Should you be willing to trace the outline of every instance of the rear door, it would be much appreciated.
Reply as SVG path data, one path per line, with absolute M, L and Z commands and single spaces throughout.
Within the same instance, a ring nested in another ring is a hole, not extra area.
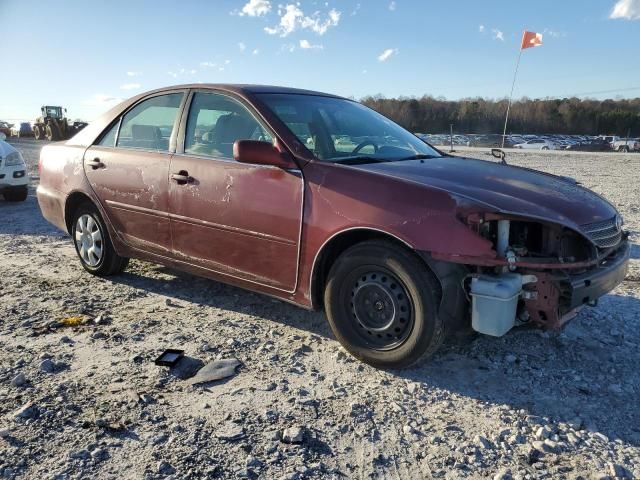
M 171 156 L 175 149 L 177 127 L 186 92 L 176 91 L 147 97 L 132 107 L 109 128 L 98 142 L 85 152 L 84 169 L 91 185 L 114 227 L 124 241 L 133 248 L 166 256 L 171 254 L 171 238 L 168 209 L 168 174 Z
M 285 170 L 271 166 L 240 163 L 233 159 L 232 147 L 235 141 L 241 139 L 273 141 L 273 135 L 249 108 L 238 100 L 225 94 L 203 91 L 193 93 L 188 114 L 183 114 L 184 146 L 178 144 L 178 152 L 171 159 L 169 195 L 174 255 L 177 259 L 235 278 L 292 292 L 296 285 L 299 243 L 302 220 L 303 182 L 301 173 L 298 169 Z

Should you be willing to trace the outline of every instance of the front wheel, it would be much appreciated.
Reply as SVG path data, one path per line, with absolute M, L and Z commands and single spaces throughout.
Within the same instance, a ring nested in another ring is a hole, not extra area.
M 544 146 L 540 149 L 545 150 L 549 150 L 549 147 L 548 146 Z
M 108 276 L 122 272 L 128 264 L 128 258 L 120 257 L 114 249 L 104 222 L 96 208 L 88 203 L 82 205 L 76 210 L 73 221 L 72 234 L 76 251 L 84 269 L 90 273 L 99 276 Z
M 11 202 L 22 202 L 26 200 L 28 196 L 28 186 L 22 187 L 15 187 L 8 189 L 4 191 L 3 195 L 6 201 Z
M 419 358 L 433 354 L 443 342 L 445 335 L 444 325 L 438 314 L 438 307 L 441 294 L 438 280 L 414 253 L 393 243 L 385 241 L 367 241 L 347 249 L 336 261 L 330 271 L 324 297 L 325 309 L 332 331 L 343 346 L 355 357 L 373 366 L 383 368 L 403 368 L 415 363 Z

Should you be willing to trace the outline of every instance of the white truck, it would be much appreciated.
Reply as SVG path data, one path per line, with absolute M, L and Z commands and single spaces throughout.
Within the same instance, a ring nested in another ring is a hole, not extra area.
M 613 151 L 624 152 L 640 151 L 640 140 L 636 138 L 618 138 L 611 142 L 612 147 Z

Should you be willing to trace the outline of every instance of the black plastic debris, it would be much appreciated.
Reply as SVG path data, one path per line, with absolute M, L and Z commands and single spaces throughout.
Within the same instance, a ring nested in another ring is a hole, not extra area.
M 184 354 L 184 350 L 174 349 L 167 349 L 155 360 L 154 364 L 161 366 L 173 367 L 183 358 Z

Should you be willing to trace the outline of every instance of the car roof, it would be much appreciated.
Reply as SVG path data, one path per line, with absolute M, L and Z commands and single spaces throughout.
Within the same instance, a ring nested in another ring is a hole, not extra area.
M 198 89 L 210 89 L 221 90 L 243 94 L 259 94 L 268 93 L 287 94 L 310 95 L 338 98 L 344 98 L 339 96 L 322 92 L 288 87 L 268 85 L 248 84 L 229 84 L 207 83 L 197 83 L 193 84 L 184 84 L 164 87 L 153 91 L 153 93 L 183 88 Z

